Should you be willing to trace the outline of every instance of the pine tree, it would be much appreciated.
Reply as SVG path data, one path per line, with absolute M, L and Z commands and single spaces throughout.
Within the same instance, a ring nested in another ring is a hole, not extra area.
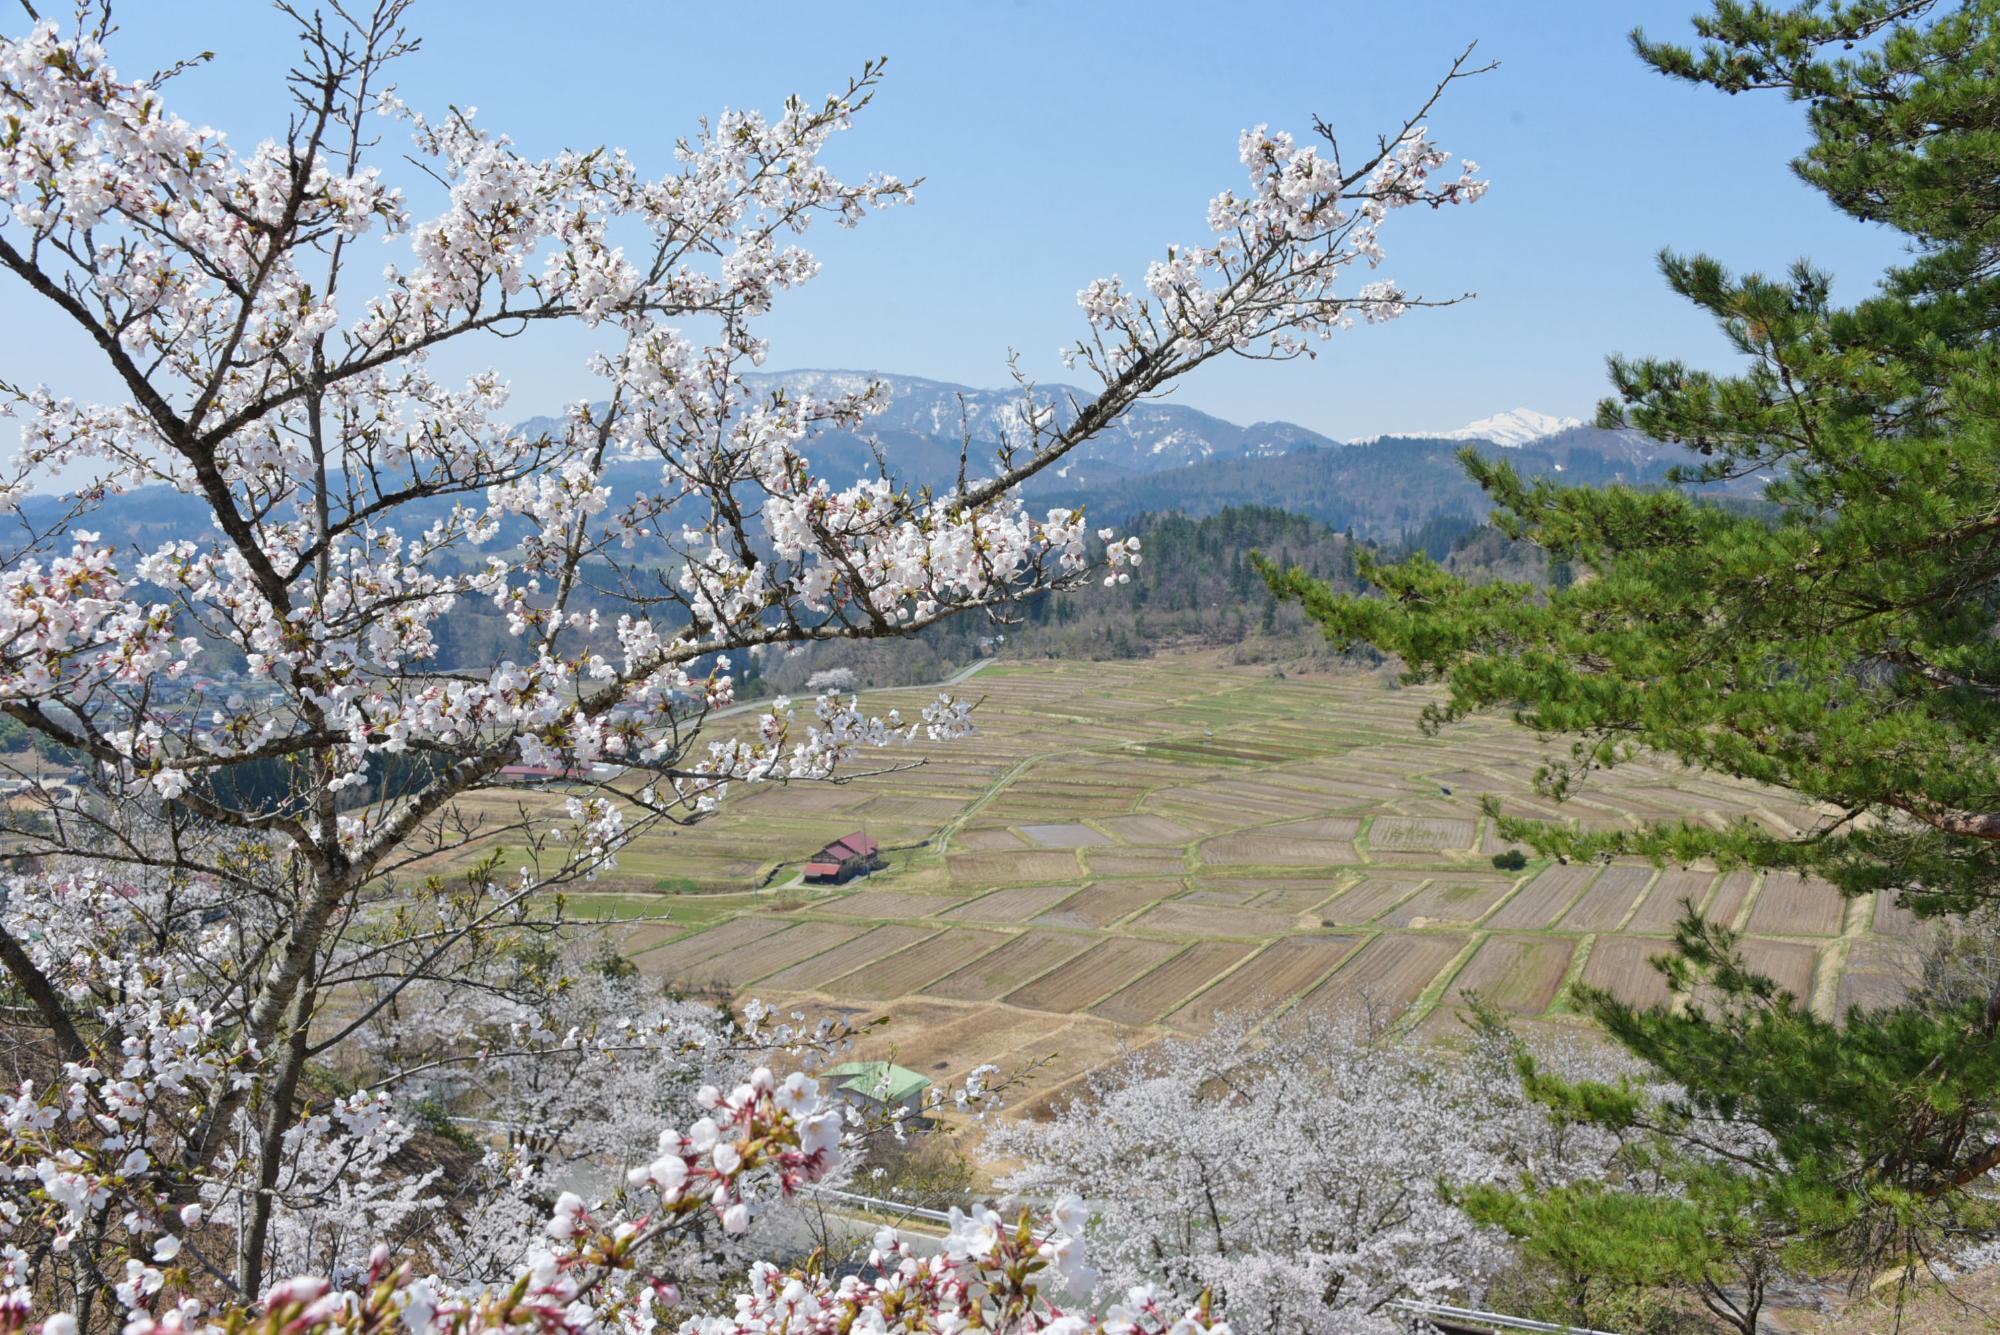
M 1848 895 L 1895 895 L 1924 914 L 1992 914 L 2000 890 L 2000 348 L 2000 0 L 1820 0 L 1781 8 L 1718 0 L 1691 48 L 1633 36 L 1638 55 L 1661 74 L 1731 93 L 1772 89 L 1806 107 L 1812 143 L 1792 169 L 1848 215 L 1900 231 L 1911 254 L 1856 305 L 1834 303 L 1831 276 L 1803 261 L 1781 276 L 1734 275 L 1708 256 L 1663 255 L 1668 285 L 1715 317 L 1746 365 L 1725 375 L 1670 360 L 1613 358 L 1600 423 L 1687 445 L 1699 456 L 1674 481 L 1764 478 L 1766 505 L 1723 507 L 1682 488 L 1567 487 L 1464 453 L 1507 535 L 1535 542 L 1576 578 L 1552 590 L 1464 581 L 1422 555 L 1391 565 L 1361 554 L 1361 573 L 1380 596 L 1343 596 L 1299 571 L 1262 566 L 1276 593 L 1299 600 L 1337 644 L 1368 643 L 1401 656 L 1411 677 L 1445 684 L 1429 727 L 1492 708 L 1574 745 L 1542 778 L 1556 796 L 1642 750 L 1789 790 L 1825 814 L 1818 826 L 1790 839 L 1747 824 L 1724 830 L 1682 823 L 1612 834 L 1502 820 L 1504 835 L 1571 859 L 1624 854 L 1816 871 Z M 1730 933 L 1689 917 L 1665 967 L 1684 1005 L 1634 1009 L 1589 989 L 1580 998 L 1617 1039 L 1686 1095 L 1663 1105 L 1630 1090 L 1567 1086 L 1522 1068 L 1547 1099 L 1580 1117 L 1634 1129 L 1684 1177 L 1701 1168 L 1707 1199 L 1746 1200 L 1753 1233 L 1709 1234 L 1690 1262 L 1714 1289 L 1713 1253 L 1745 1242 L 1797 1269 L 1911 1267 L 1948 1231 L 1992 1226 L 1977 1193 L 2000 1160 L 2000 986 L 1981 997 L 1823 1019 L 1744 967 Z M 1529 1236 L 1566 1212 L 1530 1189 L 1516 1209 L 1487 1202 L 1492 1218 Z M 1700 1146 L 1700 1129 L 1717 1119 L 1755 1128 L 1753 1147 L 1734 1158 Z

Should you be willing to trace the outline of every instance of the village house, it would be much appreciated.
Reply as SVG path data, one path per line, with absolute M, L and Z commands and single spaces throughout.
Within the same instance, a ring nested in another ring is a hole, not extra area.
M 923 1111 L 926 1095 L 933 1082 L 921 1073 L 883 1061 L 843 1063 L 827 1071 L 826 1076 L 833 1084 L 836 1095 L 844 1101 L 872 1108 L 899 1108 L 911 1114 L 919 1114 Z
M 566 782 L 596 782 L 618 774 L 618 766 L 599 764 L 587 766 L 534 765 L 522 763 L 514 763 L 501 766 L 499 777 L 504 782 L 515 785 L 542 785 Z
M 877 869 L 882 865 L 878 842 L 864 833 L 856 832 L 844 836 L 821 849 L 806 865 L 803 876 L 806 882 L 816 884 L 838 884 Z

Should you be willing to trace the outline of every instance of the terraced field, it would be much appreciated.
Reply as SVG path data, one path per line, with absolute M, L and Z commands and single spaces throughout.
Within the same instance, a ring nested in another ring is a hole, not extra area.
M 627 948 L 646 972 L 675 983 L 721 986 L 793 1007 L 886 1020 L 866 1046 L 945 1079 L 985 1060 L 1013 1067 L 1047 1056 L 1032 1085 L 1046 1095 L 1103 1060 L 1118 1044 L 1210 1024 L 1218 1012 L 1270 1008 L 1303 1020 L 1361 1006 L 1441 1034 L 1473 991 L 1516 1014 L 1563 1022 L 1578 979 L 1641 1002 L 1664 995 L 1648 960 L 1663 950 L 1683 902 L 1749 933 L 1749 958 L 1825 1013 L 1897 994 L 1917 926 L 1894 905 L 1843 901 L 1831 888 L 1792 876 L 1530 863 L 1517 873 L 1496 871 L 1490 858 L 1502 848 L 1479 804 L 1490 793 L 1509 811 L 1613 828 L 1647 817 L 1753 821 L 1787 832 L 1813 820 L 1781 796 L 1652 763 L 1618 769 L 1558 808 L 1531 791 L 1542 744 L 1505 721 L 1480 719 L 1427 738 L 1415 726 L 1425 693 L 1391 689 L 1377 676 L 1289 677 L 1187 657 L 1128 663 L 1000 664 L 960 688 L 979 700 L 980 737 L 895 757 L 924 763 L 833 787 L 760 788 L 733 794 L 713 822 L 645 840 L 590 902 L 602 913 L 656 918 L 632 929 Z M 823 842 L 859 827 L 883 841 L 890 868 L 846 888 L 801 887 L 795 867 Z M 908 710 L 923 694 L 889 691 L 873 703 Z M 552 801 L 551 794 L 505 794 L 505 801 Z

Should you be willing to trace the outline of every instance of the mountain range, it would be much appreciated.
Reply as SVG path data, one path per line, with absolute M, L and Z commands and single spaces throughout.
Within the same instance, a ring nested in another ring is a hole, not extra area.
M 1143 515 L 1174 512 L 1197 518 L 1240 506 L 1275 506 L 1375 543 L 1409 542 L 1425 526 L 1448 520 L 1458 530 L 1477 526 L 1492 510 L 1485 496 L 1466 474 L 1457 455 L 1469 445 L 1498 457 L 1528 476 L 1553 476 L 1575 484 L 1665 485 L 1670 468 L 1692 461 L 1688 452 L 1630 433 L 1579 426 L 1517 445 L 1500 447 L 1489 441 L 1447 437 L 1384 437 L 1365 444 L 1302 448 L 1271 458 L 1214 459 L 1182 468 L 1045 493 L 1050 501 L 1087 504 L 1094 519 L 1120 527 Z M 1717 489 L 1741 497 L 1755 496 L 1761 484 L 1748 478 Z
M 999 443 L 1026 441 L 1019 389 L 980 389 L 915 377 L 860 371 L 804 370 L 748 376 L 748 384 L 761 391 L 779 388 L 824 395 L 859 390 L 872 380 L 886 384 L 890 398 L 888 409 L 868 423 L 871 435 L 948 446 L 954 471 L 960 442 L 969 439 L 977 457 L 982 447 L 988 456 Z M 1147 473 L 1218 458 L 1271 457 L 1304 446 L 1333 446 L 1332 439 L 1291 422 L 1267 421 L 1241 426 L 1175 402 L 1151 401 L 1135 404 L 1117 421 L 1063 462 L 1072 478 L 1088 472 L 1124 474 Z M 1073 403 L 1088 403 L 1090 394 L 1070 385 L 1037 386 L 1037 397 L 1056 406 L 1058 421 L 1065 424 L 1074 418 Z M 888 457 L 901 462 L 893 449 Z
M 1659 485 L 1672 465 L 1690 461 L 1688 452 L 1629 431 L 1603 431 L 1576 419 L 1518 407 L 1448 431 L 1395 433 L 1346 443 L 1294 423 L 1268 420 L 1242 426 L 1181 404 L 1153 400 L 1133 406 L 1119 422 L 1024 488 L 1037 503 L 1085 504 L 1107 523 L 1126 524 L 1141 514 L 1177 512 L 1200 518 L 1233 506 L 1271 506 L 1298 513 L 1372 541 L 1399 541 L 1437 519 L 1476 525 L 1491 509 L 1457 461 L 1457 450 L 1468 444 L 1494 446 L 1521 471 L 1579 482 Z M 890 405 L 859 434 L 828 431 L 807 447 L 817 472 L 839 481 L 872 470 L 876 448 L 909 483 L 944 483 L 956 476 L 961 446 L 969 440 L 974 471 L 1002 441 L 1020 442 L 1024 434 L 1018 389 L 981 389 L 916 377 L 867 371 L 802 370 L 747 376 L 752 388 L 824 395 L 857 391 L 878 380 L 890 390 Z M 1050 385 L 1036 389 L 1065 422 L 1088 395 L 1072 386 Z
M 1117 423 L 1027 486 L 1036 503 L 1084 503 L 1109 523 L 1167 510 L 1205 516 L 1231 505 L 1266 505 L 1293 511 L 1372 540 L 1394 539 L 1439 517 L 1477 522 L 1487 511 L 1483 497 L 1464 475 L 1454 454 L 1462 445 L 1483 443 L 1506 450 L 1507 459 L 1527 473 L 1555 473 L 1577 482 L 1659 483 L 1671 465 L 1687 461 L 1687 452 L 1626 431 L 1607 431 L 1530 409 L 1512 409 L 1447 432 L 1384 436 L 1347 444 L 1293 423 L 1272 420 L 1239 425 L 1179 403 L 1151 400 L 1134 406 Z M 961 449 L 969 442 L 974 472 L 990 462 L 995 448 L 1024 434 L 1017 389 L 980 389 L 915 377 L 860 371 L 802 370 L 751 375 L 753 390 L 829 395 L 884 381 L 890 405 L 860 433 L 826 432 L 808 443 L 815 470 L 839 483 L 874 470 L 877 453 L 910 484 L 947 484 L 957 476 Z M 208 519 L 197 501 L 160 487 L 109 498 L 90 521 L 108 536 L 141 543 L 208 534 Z M 615 465 L 607 482 L 618 492 L 656 484 L 657 466 L 634 462 Z M 1057 385 L 1037 389 L 1067 421 L 1084 392 Z M 57 497 L 33 497 L 27 504 L 29 522 L 53 518 Z M 524 432 L 554 425 L 548 418 L 521 423 Z M 429 522 L 419 507 L 407 520 Z
M 889 405 L 859 433 L 832 431 L 817 436 L 808 447 L 816 472 L 840 481 L 873 470 L 876 447 L 904 480 L 937 484 L 956 478 L 962 446 L 970 445 L 969 464 L 976 474 L 1002 443 L 1023 444 L 1027 437 L 1019 388 L 983 389 L 918 377 L 867 371 L 809 369 L 745 375 L 745 382 L 760 395 L 779 389 L 824 397 L 857 392 L 878 381 L 888 389 Z M 1177 403 L 1150 400 L 1134 405 L 1115 423 L 1065 459 L 1049 480 L 1069 485 L 1102 482 L 1218 459 L 1272 457 L 1306 446 L 1335 446 L 1334 439 L 1291 422 L 1256 422 L 1245 427 Z M 1067 385 L 1036 386 L 1038 400 L 1055 405 L 1058 423 L 1074 420 L 1074 404 L 1090 400 L 1087 391 Z M 554 418 L 533 418 L 520 425 L 525 432 L 555 427 Z

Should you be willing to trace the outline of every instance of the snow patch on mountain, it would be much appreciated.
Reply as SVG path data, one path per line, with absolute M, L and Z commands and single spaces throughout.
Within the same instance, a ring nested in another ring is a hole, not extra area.
M 934 450 L 946 446 L 955 459 L 960 444 L 969 439 L 973 456 L 986 458 L 1002 442 L 1021 448 L 1030 439 L 1019 387 L 978 388 L 911 376 L 866 371 L 804 369 L 747 374 L 744 381 L 759 394 L 779 389 L 818 396 L 856 392 L 877 381 L 887 389 L 887 406 L 864 426 L 862 435 L 879 435 L 889 442 L 891 455 L 908 451 L 919 437 Z M 1270 457 L 1303 447 L 1333 446 L 1333 440 L 1291 422 L 1261 422 L 1245 427 L 1177 403 L 1149 399 L 1136 404 L 1067 460 L 1057 477 L 1078 481 L 1077 465 L 1088 465 L 1092 476 L 1147 473 L 1186 466 L 1213 458 Z M 1059 384 L 1037 385 L 1036 399 L 1054 408 L 1054 424 L 1066 425 L 1092 396 L 1085 389 Z
M 1352 440 L 1349 444 L 1371 444 L 1391 436 L 1416 439 L 1470 440 L 1486 441 L 1504 447 L 1518 447 L 1586 425 L 1580 418 L 1553 415 L 1527 408 L 1517 408 L 1483 418 L 1456 429 L 1444 431 L 1405 431 Z

